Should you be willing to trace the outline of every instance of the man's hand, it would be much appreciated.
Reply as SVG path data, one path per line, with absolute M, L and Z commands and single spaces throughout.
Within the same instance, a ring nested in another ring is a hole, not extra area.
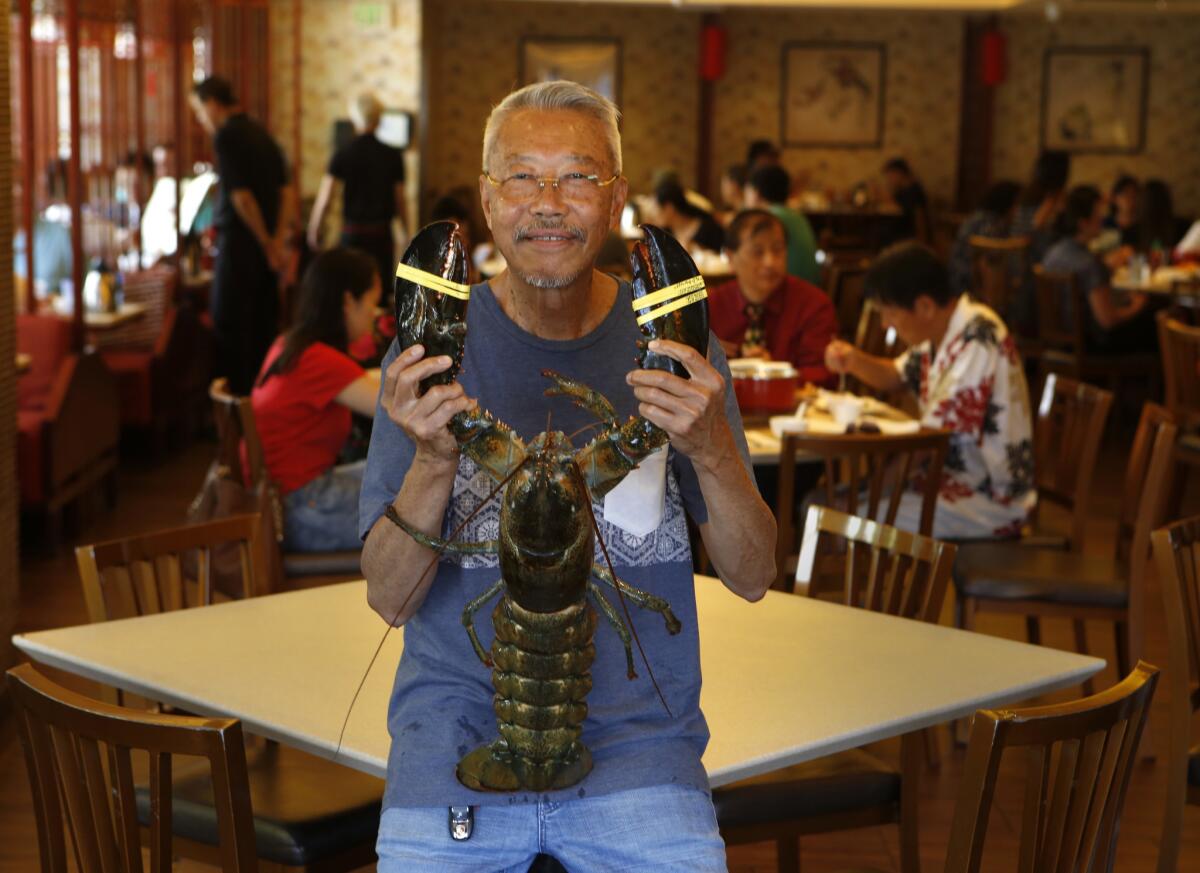
M 834 373 L 843 374 L 849 372 L 854 358 L 858 351 L 856 347 L 842 340 L 834 339 L 826 347 L 824 357 L 826 367 Z
M 725 381 L 701 354 L 689 346 L 668 340 L 654 340 L 648 345 L 652 351 L 672 358 L 683 364 L 692 378 L 683 379 L 665 371 L 636 369 L 627 375 L 627 383 L 632 386 L 639 403 L 639 414 L 667 432 L 674 447 L 685 455 L 698 467 L 714 468 L 733 451 L 734 444 L 724 409 Z
M 769 351 L 765 346 L 757 345 L 743 345 L 740 350 L 740 356 L 744 358 L 752 358 L 766 360 L 771 360 Z
M 433 386 L 423 395 L 417 396 L 421 379 L 448 369 L 452 364 L 450 356 L 440 356 L 424 359 L 424 346 L 414 345 L 401 353 L 386 369 L 381 395 L 381 404 L 391 420 L 403 429 L 416 446 L 415 460 L 430 462 L 451 469 L 457 466 L 458 444 L 447 427 L 451 418 L 459 412 L 473 408 L 475 404 L 459 383 Z

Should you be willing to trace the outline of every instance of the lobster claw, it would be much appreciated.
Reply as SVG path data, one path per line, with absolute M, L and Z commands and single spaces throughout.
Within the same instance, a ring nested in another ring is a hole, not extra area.
M 707 356 L 709 329 L 707 296 L 702 277 L 688 253 L 672 235 L 656 226 L 646 224 L 642 226 L 644 239 L 635 244 L 631 256 L 633 304 L 645 342 L 639 343 L 638 363 L 642 368 L 665 370 L 683 378 L 689 378 L 686 368 L 674 359 L 650 351 L 645 344 L 651 339 L 666 339 L 686 344 L 697 350 L 702 356 Z M 639 307 L 639 300 L 671 286 L 677 286 L 680 294 Z
M 413 237 L 398 266 L 394 286 L 394 303 L 398 340 L 401 351 L 417 343 L 424 346 L 426 356 L 448 355 L 453 361 L 448 370 L 424 378 L 419 385 L 422 394 L 434 385 L 448 384 L 456 378 L 461 366 L 465 347 L 466 327 L 468 261 L 458 225 L 452 221 L 438 221 L 425 226 Z

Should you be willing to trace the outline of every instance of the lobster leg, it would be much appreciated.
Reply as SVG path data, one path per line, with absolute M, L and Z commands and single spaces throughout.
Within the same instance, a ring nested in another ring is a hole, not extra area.
M 602 613 L 612 626 L 623 644 L 627 660 L 627 675 L 630 680 L 637 678 L 631 648 L 632 639 L 630 631 L 618 613 L 596 584 L 589 580 L 588 588 L 594 597 Z
M 470 601 L 464 609 L 461 618 L 462 623 L 466 629 L 475 652 L 485 666 L 492 667 L 492 658 L 480 643 L 474 624 L 474 616 L 487 602 L 500 593 L 504 586 L 503 578 L 500 578 L 482 594 Z
M 670 604 L 664 599 L 630 585 L 614 576 L 605 568 L 598 564 L 593 564 L 591 572 L 598 579 L 633 600 L 639 607 L 660 613 L 664 619 L 668 632 L 673 635 L 680 632 L 682 625 L 671 609 Z
M 541 374 L 553 382 L 554 386 L 545 390 L 544 395 L 548 397 L 563 396 L 568 397 L 578 406 L 590 412 L 603 422 L 616 425 L 618 418 L 617 413 L 610 401 L 599 392 L 576 380 L 548 369 L 542 369 Z
M 496 554 L 499 549 L 499 540 L 489 540 L 472 543 L 450 541 L 439 537 L 426 534 L 411 525 L 394 512 L 388 512 L 388 517 L 410 536 L 418 544 L 434 550 L 441 554 L 471 555 L 476 554 Z

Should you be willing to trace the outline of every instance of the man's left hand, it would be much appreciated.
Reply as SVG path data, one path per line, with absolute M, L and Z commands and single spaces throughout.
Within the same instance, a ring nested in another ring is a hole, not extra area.
M 729 456 L 733 441 L 725 411 L 725 381 L 706 359 L 690 346 L 667 340 L 654 340 L 649 345 L 650 350 L 683 363 L 691 378 L 684 379 L 662 370 L 636 369 L 627 375 L 627 383 L 631 385 L 639 402 L 639 414 L 667 432 L 673 446 L 697 465 L 715 468 L 721 459 Z

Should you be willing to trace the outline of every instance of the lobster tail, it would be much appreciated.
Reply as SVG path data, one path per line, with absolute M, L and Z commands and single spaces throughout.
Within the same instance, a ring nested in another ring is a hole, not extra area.
M 430 386 L 450 383 L 455 379 L 461 366 L 465 344 L 467 303 L 469 294 L 467 257 L 458 225 L 452 221 L 438 221 L 425 226 L 414 236 L 397 267 L 394 285 L 394 302 L 398 341 L 402 350 L 419 343 L 424 346 L 426 356 L 448 355 L 453 363 L 448 370 L 423 379 L 420 387 L 423 394 Z
M 645 340 L 666 339 L 687 344 L 706 356 L 709 336 L 708 310 L 703 279 L 688 253 L 672 235 L 657 226 L 643 224 L 644 239 L 635 244 L 631 257 L 633 304 Z M 643 368 L 665 370 L 683 378 L 690 378 L 683 365 L 671 358 L 652 352 L 642 346 L 637 363 Z M 670 299 L 654 298 L 644 306 L 639 306 L 640 300 L 670 287 L 679 293 L 670 295 Z

